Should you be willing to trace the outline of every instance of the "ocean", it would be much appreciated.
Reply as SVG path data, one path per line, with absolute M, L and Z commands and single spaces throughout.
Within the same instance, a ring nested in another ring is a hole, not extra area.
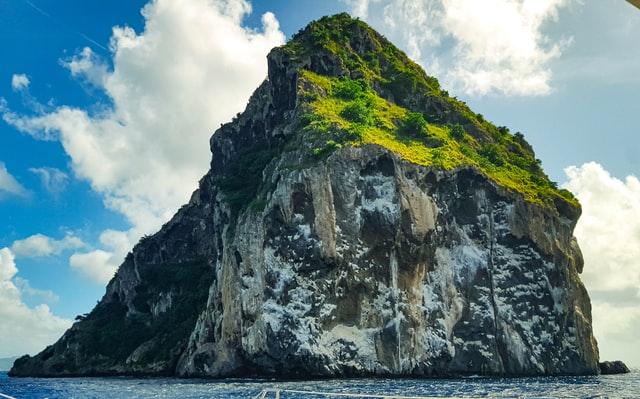
M 337 398 L 342 396 L 287 392 L 285 390 L 361 394 L 374 394 L 360 397 L 376 398 L 375 394 L 423 397 L 471 397 L 494 398 L 640 398 L 640 370 L 629 374 L 606 376 L 526 378 L 489 378 L 433 379 L 351 379 L 285 382 L 262 380 L 208 380 L 160 378 L 57 378 L 53 379 L 9 378 L 6 373 L 0 373 L 0 393 L 17 399 L 72 398 L 112 399 L 119 398 L 145 399 L 174 398 L 187 399 L 252 398 L 258 396 L 264 389 L 281 389 L 280 399 Z M 275 398 L 275 393 L 265 397 Z

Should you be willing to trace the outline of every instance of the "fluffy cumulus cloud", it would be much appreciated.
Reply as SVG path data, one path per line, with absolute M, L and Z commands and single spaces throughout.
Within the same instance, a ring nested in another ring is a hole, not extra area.
M 17 276 L 12 279 L 15 285 L 23 296 L 31 298 L 35 300 L 40 300 L 46 303 L 55 303 L 59 301 L 59 296 L 51 290 L 43 290 L 35 288 L 30 285 L 29 281 L 23 278 Z
M 12 89 L 15 91 L 19 91 L 24 89 L 28 87 L 30 83 L 30 81 L 26 74 L 13 74 L 12 76 L 11 83 Z
M 69 178 L 67 174 L 60 170 L 52 167 L 41 167 L 37 168 L 31 168 L 28 170 L 38 176 L 44 189 L 54 196 L 56 197 L 66 189 Z
M 565 170 L 568 180 L 565 187 L 575 193 L 583 206 L 583 213 L 576 227 L 575 234 L 580 244 L 585 260 L 585 266 L 582 278 L 586 285 L 592 298 L 595 333 L 599 341 L 602 359 L 622 359 L 636 366 L 640 366 L 640 348 L 637 344 L 637 333 L 640 329 L 640 183 L 636 176 L 628 176 L 622 180 L 613 176 L 597 163 L 591 162 L 578 167 L 572 166 Z
M 482 95 L 493 92 L 509 95 L 542 95 L 550 92 L 552 75 L 548 62 L 559 56 L 569 40 L 553 41 L 543 30 L 546 23 L 557 20 L 559 10 L 569 4 L 571 0 L 345 0 L 351 7 L 353 13 L 368 21 L 394 41 L 401 44 L 411 57 L 425 66 L 428 72 L 444 80 L 446 86 L 474 95 Z
M 21 289 L 32 288 L 24 281 L 15 276 L 18 271 L 13 254 L 9 248 L 1 248 L 0 253 L 0 357 L 6 357 L 18 354 L 34 354 L 53 342 L 71 325 L 71 321 L 54 316 L 46 304 L 30 307 L 23 302 Z M 34 290 L 26 294 L 34 294 Z
M 10 174 L 3 162 L 0 162 L 0 200 L 5 196 L 11 195 L 15 196 L 24 197 L 28 195 L 27 190 L 16 180 L 14 176 Z
M 117 269 L 117 264 L 122 260 L 122 256 L 119 256 L 120 254 L 99 249 L 90 252 L 73 254 L 70 258 L 70 266 L 90 279 L 99 283 L 108 283 Z
M 85 47 L 80 52 L 69 59 L 62 61 L 62 65 L 67 68 L 73 77 L 78 78 L 97 87 L 103 87 L 106 82 L 105 79 L 109 74 L 109 69 L 105 61 L 97 56 L 89 47 Z
M 134 229 L 125 232 L 108 229 L 103 232 L 100 236 L 100 243 L 103 249 L 97 249 L 87 252 L 73 254 L 70 258 L 70 263 L 71 267 L 90 279 L 99 283 L 107 283 L 111 278 L 117 269 L 117 267 L 131 248 L 132 242 L 138 239 Z
M 100 240 L 104 247 L 88 253 L 74 255 L 70 261 L 77 270 L 89 271 L 91 264 L 107 269 L 109 273 L 87 272 L 102 282 L 110 275 L 126 253 L 121 247 L 129 248 L 141 235 L 154 232 L 186 201 L 207 169 L 211 155 L 207 145 L 209 137 L 218 126 L 243 109 L 251 93 L 266 76 L 267 68 L 265 56 L 271 48 L 284 42 L 284 37 L 273 14 L 267 13 L 262 16 L 262 28 L 258 30 L 243 27 L 243 19 L 252 9 L 246 0 L 154 0 L 144 7 L 145 29 L 141 33 L 127 27 L 114 27 L 110 45 L 112 63 L 101 59 L 88 48 L 62 63 L 72 76 L 101 90 L 111 100 L 112 106 L 96 113 L 69 106 L 61 106 L 47 112 L 29 116 L 15 114 L 4 107 L 3 120 L 38 139 L 59 140 L 70 157 L 74 174 L 90 182 L 93 189 L 102 195 L 107 207 L 126 216 L 132 227 L 130 231 L 104 233 Z
M 42 257 L 54 255 L 58 255 L 64 251 L 67 250 L 77 249 L 85 247 L 85 243 L 79 238 L 73 235 L 68 235 L 61 239 L 57 240 L 42 234 L 36 234 L 24 239 L 15 241 L 11 246 L 11 250 L 16 257 Z

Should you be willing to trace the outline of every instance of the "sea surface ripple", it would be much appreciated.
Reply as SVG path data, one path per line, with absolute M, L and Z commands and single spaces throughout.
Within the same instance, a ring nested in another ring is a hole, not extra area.
M 177 398 L 185 399 L 252 398 L 265 389 L 274 389 L 342 393 L 377 394 L 425 397 L 500 398 L 640 398 L 640 370 L 629 374 L 606 376 L 526 378 L 480 378 L 442 379 L 349 379 L 282 382 L 265 380 L 212 380 L 157 378 L 59 378 L 46 379 L 26 378 L 9 378 L 6 373 L 0 373 L 0 393 L 18 399 L 58 399 L 89 398 L 93 399 L 120 398 L 142 399 Z M 294 393 L 281 393 L 281 399 L 331 398 L 336 396 L 325 396 Z

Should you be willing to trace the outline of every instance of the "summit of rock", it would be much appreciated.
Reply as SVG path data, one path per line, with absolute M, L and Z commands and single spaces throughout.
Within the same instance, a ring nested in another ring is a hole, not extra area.
M 502 187 L 523 194 L 528 201 L 558 208 L 561 213 L 580 214 L 580 205 L 571 193 L 558 187 L 544 172 L 532 148 L 521 133 L 512 134 L 507 127 L 494 125 L 472 110 L 463 102 L 442 89 L 437 79 L 429 75 L 403 52 L 364 22 L 343 13 L 315 20 L 295 35 L 285 46 L 275 49 L 269 56 L 271 69 L 285 69 L 287 75 L 299 75 L 305 84 L 302 90 L 291 90 L 285 97 L 310 104 L 306 118 L 314 123 L 310 128 L 326 133 L 333 128 L 340 133 L 324 134 L 325 142 L 329 142 L 329 146 L 342 145 L 377 144 L 395 152 L 405 159 L 423 166 L 435 166 L 446 169 L 470 166 L 480 171 Z

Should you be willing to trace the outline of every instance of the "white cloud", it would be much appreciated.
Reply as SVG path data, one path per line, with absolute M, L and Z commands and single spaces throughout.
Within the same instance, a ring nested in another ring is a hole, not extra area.
M 271 48 L 285 41 L 274 14 L 267 13 L 262 16 L 262 31 L 242 27 L 242 19 L 252 8 L 245 0 L 155 0 L 144 6 L 145 30 L 139 34 L 129 27 L 114 27 L 110 45 L 113 69 L 87 48 L 62 64 L 78 79 L 89 82 L 104 92 L 114 106 L 95 113 L 69 106 L 61 106 L 50 112 L 32 116 L 19 115 L 2 108 L 3 119 L 20 130 L 43 140 L 59 140 L 70 157 L 75 175 L 90 182 L 92 188 L 103 196 L 106 206 L 126 216 L 132 226 L 131 231 L 119 234 L 128 239 L 128 249 L 141 235 L 152 233 L 168 220 L 189 197 L 208 168 L 211 156 L 207 143 L 214 130 L 244 108 L 251 92 L 265 79 L 267 70 L 266 55 Z M 92 252 L 93 259 L 105 266 L 121 263 L 121 253 L 108 248 Z M 79 254 L 73 258 L 74 267 L 88 271 L 90 255 Z M 110 267 L 103 273 L 90 273 L 103 279 L 112 272 Z
M 77 253 L 72 255 L 69 260 L 71 267 L 75 269 L 91 280 L 103 284 L 109 282 L 117 269 L 118 264 L 123 260 L 120 258 L 115 258 L 113 253 L 102 250 L 96 250 L 86 253 Z
M 584 255 L 585 265 L 582 277 L 590 293 L 593 305 L 594 327 L 600 346 L 602 358 L 610 360 L 619 358 L 640 367 L 640 347 L 637 343 L 637 333 L 640 329 L 640 237 L 640 182 L 636 176 L 628 176 L 623 180 L 614 177 L 600 165 L 591 161 L 579 167 L 571 166 L 564 170 L 569 180 L 564 186 L 578 196 L 583 208 L 583 213 L 576 227 L 575 233 Z
M 73 235 L 68 235 L 61 239 L 57 240 L 42 234 L 36 234 L 24 239 L 15 241 L 11 246 L 11 250 L 15 255 L 17 257 L 42 257 L 61 254 L 64 250 L 69 250 L 82 248 L 86 245 L 81 239 Z
M 0 357 L 7 357 L 25 353 L 32 354 L 39 352 L 42 348 L 58 339 L 65 330 L 71 326 L 71 321 L 53 315 L 46 304 L 41 304 L 31 308 L 22 301 L 20 289 L 16 286 L 14 277 L 18 271 L 15 263 L 13 254 L 9 248 L 1 248 L 0 253 Z
M 7 248 L 2 248 L 0 251 L 0 281 L 7 281 L 12 279 L 18 271 L 18 270 L 15 264 L 14 256 L 11 251 Z
M 48 192 L 57 197 L 59 194 L 65 190 L 68 183 L 69 178 L 67 174 L 60 170 L 56 168 L 50 167 L 42 167 L 38 168 L 30 168 L 29 171 L 33 173 L 39 177 L 42 185 Z
M 23 197 L 26 197 L 28 194 L 27 190 L 9 173 L 4 163 L 0 161 L 0 198 L 7 194 L 12 195 Z
M 30 81 L 26 74 L 13 74 L 12 76 L 11 85 L 13 90 L 15 91 L 19 91 L 24 89 L 28 87 L 30 83 Z
M 347 4 L 351 9 L 351 13 L 355 16 L 362 19 L 367 19 L 370 6 L 372 2 L 371 0 L 343 0 L 343 2 Z M 379 0 L 373 0 L 373 2 L 377 2 Z
M 100 234 L 100 242 L 103 249 L 99 249 L 86 252 L 73 254 L 70 258 L 70 266 L 91 280 L 103 284 L 108 282 L 112 278 L 118 267 L 126 255 L 132 248 L 133 244 L 138 238 L 134 229 L 125 232 L 107 229 Z
M 554 41 L 543 32 L 544 24 L 556 20 L 560 9 L 570 4 L 572 0 L 485 0 L 481 1 L 453 0 L 345 0 L 355 14 L 367 20 L 391 39 L 401 44 L 410 56 L 425 66 L 428 72 L 444 80 L 447 86 L 474 95 L 482 95 L 495 92 L 511 95 L 540 95 L 550 93 L 552 75 L 548 62 L 559 56 L 567 40 Z
M 109 70 L 107 64 L 92 51 L 90 47 L 86 47 L 79 53 L 67 60 L 63 60 L 61 64 L 70 71 L 72 76 L 78 78 L 85 80 L 89 83 L 97 87 L 102 87 L 106 83 L 105 79 L 109 74 Z
M 593 162 L 577 167 L 573 166 L 564 170 L 569 179 L 565 187 L 576 194 L 583 207 L 583 213 L 574 233 L 583 243 L 582 248 L 586 261 L 598 266 L 584 269 L 584 277 L 594 290 L 616 290 L 633 288 L 640 292 L 640 228 L 640 181 L 634 176 L 628 176 L 623 180 L 613 177 L 599 164 Z
M 50 290 L 43 290 L 35 288 L 30 285 L 29 281 L 23 278 L 19 277 L 14 277 L 13 281 L 15 285 L 23 296 L 25 296 L 44 301 L 46 303 L 55 303 L 59 301 L 59 296 Z

